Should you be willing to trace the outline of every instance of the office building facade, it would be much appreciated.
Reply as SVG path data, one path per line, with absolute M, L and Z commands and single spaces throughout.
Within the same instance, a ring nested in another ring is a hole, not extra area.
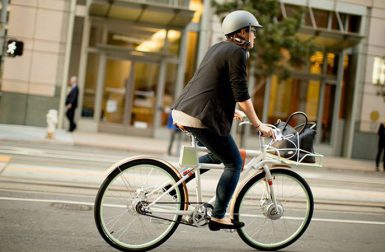
M 45 115 L 49 109 L 58 109 L 60 126 L 66 127 L 64 99 L 68 90 L 68 79 L 74 75 L 78 77 L 80 90 L 79 105 L 76 116 L 79 130 L 163 138 L 170 106 L 193 74 L 208 47 L 224 39 L 220 29 L 220 19 L 214 15 L 209 0 L 51 0 L 14 0 L 2 2 L 8 12 L 6 31 L 8 37 L 24 41 L 24 51 L 21 57 L 3 57 L 2 68 L 0 110 L 0 123 L 45 126 Z M 377 138 L 376 133 L 379 123 L 385 121 L 384 90 L 385 40 L 383 28 L 385 24 L 385 0 L 280 0 L 281 18 L 291 16 L 298 7 L 306 10 L 302 26 L 298 34 L 301 39 L 313 38 L 316 49 L 303 68 L 293 72 L 292 78 L 280 81 L 274 74 L 265 84 L 256 83 L 252 73 L 253 69 L 249 69 L 249 85 L 257 112 L 263 120 L 271 123 L 280 118 L 286 118 L 291 112 L 299 110 L 306 112 L 318 125 L 316 149 L 323 154 L 359 158 L 374 158 Z M 242 143 L 247 146 L 253 145 L 253 131 L 245 130 Z M 234 133 L 241 131 L 234 128 Z

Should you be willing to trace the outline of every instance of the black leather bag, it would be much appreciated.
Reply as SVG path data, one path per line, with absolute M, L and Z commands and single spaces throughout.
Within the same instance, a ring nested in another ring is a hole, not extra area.
M 287 122 L 278 121 L 275 126 L 282 131 L 282 135 L 286 138 L 284 140 L 274 143 L 272 146 L 279 150 L 280 155 L 291 160 L 304 162 L 309 163 L 315 163 L 315 157 L 308 153 L 314 153 L 314 141 L 316 133 L 315 122 L 308 122 L 308 119 L 305 113 L 301 112 L 295 112 L 289 116 Z M 290 123 L 295 120 L 296 117 L 298 121 L 295 126 L 291 126 Z M 298 119 L 300 116 L 301 120 Z

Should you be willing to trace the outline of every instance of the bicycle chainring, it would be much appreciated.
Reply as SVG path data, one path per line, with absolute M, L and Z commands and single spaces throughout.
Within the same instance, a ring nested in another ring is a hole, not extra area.
M 192 220 L 194 225 L 198 227 L 202 227 L 208 224 L 209 221 L 211 217 L 211 213 L 213 209 L 213 207 L 211 204 L 205 203 L 204 203 L 195 208 L 192 215 Z

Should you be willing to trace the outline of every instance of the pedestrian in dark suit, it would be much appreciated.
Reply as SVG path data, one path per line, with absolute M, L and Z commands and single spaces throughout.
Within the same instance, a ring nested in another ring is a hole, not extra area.
M 69 121 L 69 131 L 72 132 L 76 129 L 76 124 L 74 120 L 75 115 L 75 111 L 77 107 L 78 103 L 78 95 L 79 91 L 77 83 L 77 78 L 76 76 L 72 76 L 70 80 L 71 88 L 71 89 L 66 98 L 65 104 L 66 106 L 67 112 L 66 110 L 66 115 Z
M 385 128 L 384 123 L 381 123 L 378 130 L 379 141 L 378 142 L 378 150 L 376 158 L 376 170 L 379 171 L 379 165 L 382 152 L 384 151 L 383 164 L 383 168 L 385 172 Z

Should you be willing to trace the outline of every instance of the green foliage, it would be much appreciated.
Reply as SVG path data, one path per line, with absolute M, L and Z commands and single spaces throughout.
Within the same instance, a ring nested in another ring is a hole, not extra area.
M 256 16 L 263 28 L 258 30 L 255 42 L 255 47 L 250 51 L 255 67 L 256 78 L 260 81 L 263 81 L 274 73 L 283 79 L 288 78 L 293 68 L 300 67 L 306 63 L 314 48 L 310 41 L 300 41 L 296 35 L 301 25 L 302 16 L 304 15 L 304 10 L 299 8 L 297 13 L 286 18 L 282 17 L 279 0 L 238 0 L 224 1 L 224 3 L 219 3 L 213 0 L 212 4 L 215 9 L 215 12 L 222 20 L 229 12 L 240 9 L 249 11 Z

